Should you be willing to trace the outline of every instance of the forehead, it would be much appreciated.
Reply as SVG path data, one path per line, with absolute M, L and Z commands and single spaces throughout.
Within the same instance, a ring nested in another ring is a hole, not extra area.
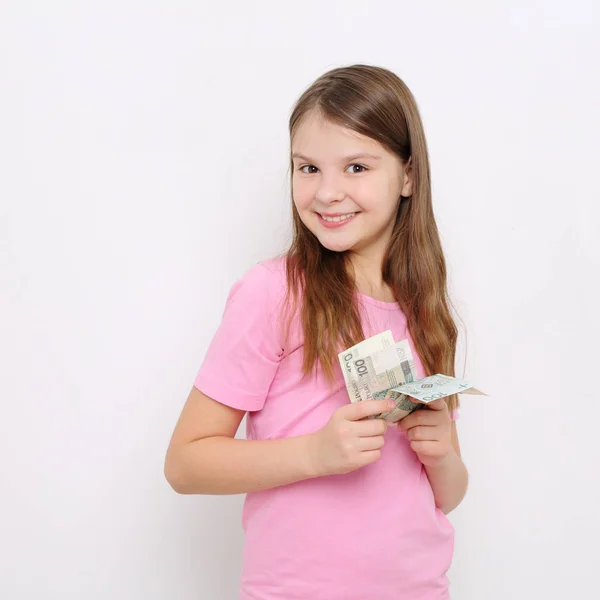
M 350 153 L 366 152 L 378 155 L 382 155 L 387 151 L 379 142 L 348 128 L 330 121 L 320 114 L 311 112 L 302 119 L 297 127 L 291 142 L 292 152 L 301 153 L 307 155 L 330 156 L 344 156 Z

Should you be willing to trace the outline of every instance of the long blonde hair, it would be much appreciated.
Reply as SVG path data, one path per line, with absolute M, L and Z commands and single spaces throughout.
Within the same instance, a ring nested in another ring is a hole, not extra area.
M 450 311 L 445 260 L 433 211 L 429 160 L 423 126 L 415 99 L 406 85 L 397 75 L 381 67 L 358 64 L 334 69 L 320 76 L 297 100 L 289 120 L 290 142 L 304 116 L 315 109 L 331 122 L 350 129 L 375 140 L 399 157 L 403 165 L 411 164 L 413 178 L 412 195 L 400 201 L 392 236 L 384 259 L 382 275 L 407 319 L 409 331 L 427 374 L 442 373 L 453 376 L 457 338 L 457 328 Z M 292 187 L 293 240 L 286 254 L 286 265 L 290 318 L 299 309 L 304 338 L 303 372 L 308 375 L 319 359 L 328 381 L 333 381 L 338 352 L 364 339 L 358 308 L 355 281 L 348 266 L 349 254 L 327 250 L 302 221 L 294 204 Z M 458 405 L 458 397 L 452 396 L 446 400 L 451 410 Z M 294 166 L 290 155 L 291 173 Z

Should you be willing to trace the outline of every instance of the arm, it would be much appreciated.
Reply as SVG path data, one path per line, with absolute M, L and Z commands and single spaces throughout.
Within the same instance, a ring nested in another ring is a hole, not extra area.
M 429 466 L 425 465 L 425 469 L 432 487 L 437 507 L 446 514 L 450 512 L 459 505 L 466 493 L 468 481 L 468 472 L 462 460 L 460 450 L 456 427 L 456 423 L 452 421 L 451 428 L 451 441 L 452 447 L 449 453 L 439 464 Z
M 412 448 L 417 454 L 424 467 L 431 485 L 435 499 L 436 506 L 446 514 L 450 512 L 460 504 L 466 492 L 468 480 L 468 473 L 462 460 L 455 421 L 451 420 L 447 404 L 442 398 L 428 404 L 425 410 L 414 411 L 399 422 L 398 427 L 401 431 L 405 431 Z
M 309 435 L 273 440 L 239 440 L 234 437 L 245 412 L 217 402 L 193 387 L 186 402 L 176 426 L 167 451 L 164 468 L 165 477 L 175 491 L 182 494 L 238 494 L 262 490 L 318 476 L 312 459 Z
M 270 440 L 237 440 L 233 438 L 245 412 L 219 403 L 193 388 L 175 429 L 165 460 L 165 476 L 175 491 L 185 494 L 233 494 L 264 490 L 306 479 L 333 474 L 346 473 L 380 460 L 387 423 L 378 419 L 372 420 L 364 418 L 393 409 L 395 404 L 380 399 L 346 404 L 335 410 L 326 425 L 315 433 L 290 438 Z

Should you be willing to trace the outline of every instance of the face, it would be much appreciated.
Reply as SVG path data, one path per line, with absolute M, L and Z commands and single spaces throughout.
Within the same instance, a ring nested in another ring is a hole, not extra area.
M 292 139 L 293 174 L 292 179 L 294 203 L 304 224 L 318 239 L 323 246 L 333 251 L 349 251 L 357 254 L 383 257 L 392 233 L 401 195 L 409 197 L 412 193 L 412 182 L 400 159 L 376 141 L 343 127 L 326 121 L 319 114 L 306 115 Z

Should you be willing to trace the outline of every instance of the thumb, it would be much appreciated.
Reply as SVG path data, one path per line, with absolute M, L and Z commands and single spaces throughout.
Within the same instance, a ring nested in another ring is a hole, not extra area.
M 432 410 L 436 410 L 438 411 L 442 410 L 447 409 L 447 404 L 444 398 L 439 398 L 435 400 L 427 403 L 426 402 L 426 407 Z
M 346 405 L 340 409 L 341 416 L 346 420 L 355 421 L 361 420 L 370 416 L 374 416 L 379 414 L 393 410 L 396 406 L 394 401 L 390 400 L 367 400 Z

